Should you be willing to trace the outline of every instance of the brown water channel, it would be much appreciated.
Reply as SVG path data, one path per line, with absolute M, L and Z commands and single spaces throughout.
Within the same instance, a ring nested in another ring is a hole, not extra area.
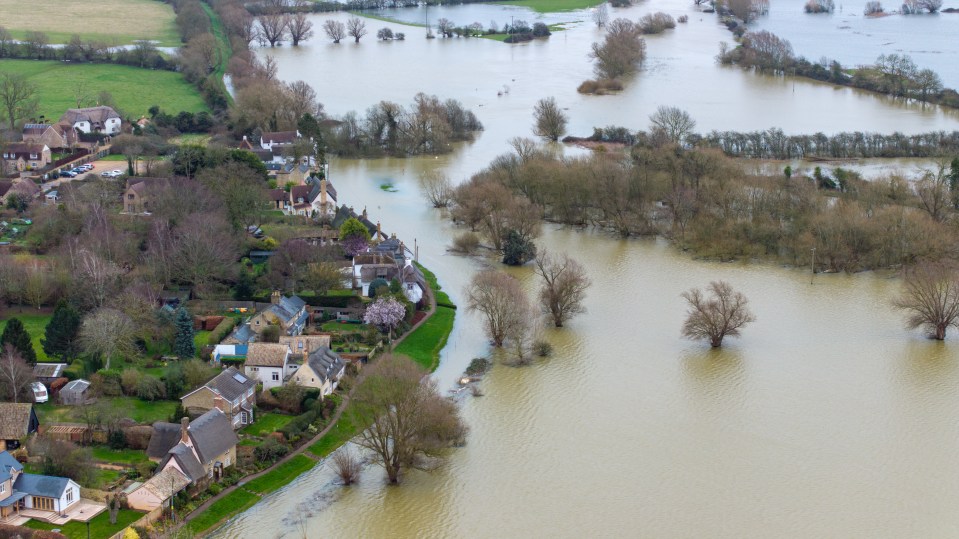
M 722 264 L 692 260 L 660 240 L 622 240 L 600 232 L 547 227 L 540 242 L 553 251 L 566 251 L 586 266 L 593 281 L 587 312 L 562 330 L 545 331 L 557 353 L 525 369 L 497 365 L 482 383 L 487 396 L 463 400 L 463 413 L 471 428 L 468 444 L 433 474 L 411 473 L 401 487 L 385 487 L 381 469 L 368 467 L 358 487 L 335 487 L 330 469 L 322 464 L 228 523 L 214 537 L 915 537 L 959 536 L 959 354 L 955 338 L 936 344 L 902 328 L 901 315 L 889 306 L 899 281 L 885 274 L 820 275 L 762 264 Z M 529 134 L 531 103 L 550 93 L 569 109 L 574 133 L 613 123 L 638 128 L 658 104 L 675 104 L 691 110 L 704 128 L 752 129 L 780 125 L 790 132 L 849 129 L 918 131 L 957 128 L 957 116 L 932 109 L 891 104 L 875 96 L 816 84 L 757 76 L 715 66 L 712 57 L 725 31 L 698 14 L 672 35 L 650 39 L 651 64 L 622 95 L 600 98 L 577 96 L 575 86 L 590 74 L 584 53 L 597 32 L 585 23 L 543 42 L 515 47 L 484 40 L 425 41 L 407 26 L 407 42 L 328 45 L 316 39 L 299 50 L 277 49 L 281 77 L 312 82 L 331 113 L 359 110 L 382 98 L 405 103 L 418 90 L 463 100 L 488 127 L 476 142 L 439 158 L 333 161 L 331 177 L 345 203 L 363 206 L 390 231 L 420 245 L 421 260 L 461 306 L 463 286 L 489 261 L 444 253 L 455 230 L 439 212 L 425 207 L 415 181 L 422 171 L 439 167 L 460 181 L 505 150 L 508 137 Z M 678 336 L 684 312 L 681 291 L 724 278 L 750 297 L 758 320 L 718 353 Z M 488 352 L 477 318 L 461 309 L 436 376 L 447 389 L 474 356 Z M 512 270 L 532 291 L 536 284 L 528 267 Z M 676 14 L 693 8 L 665 3 Z M 510 85 L 509 96 L 495 96 L 504 83 Z M 628 13 L 634 19 L 647 8 L 638 7 Z

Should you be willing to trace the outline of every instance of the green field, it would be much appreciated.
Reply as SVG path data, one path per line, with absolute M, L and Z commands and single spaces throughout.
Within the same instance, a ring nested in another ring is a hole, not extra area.
M 34 349 L 36 353 L 38 361 L 43 362 L 50 359 L 42 350 L 41 340 L 44 336 L 46 326 L 52 316 L 51 314 L 23 314 L 17 313 L 10 317 L 14 317 L 20 319 L 28 333 L 30 334 Z M 0 334 L 6 326 L 6 319 L 0 321 Z
M 276 432 L 288 423 L 293 420 L 293 416 L 270 413 L 264 413 L 255 417 L 255 422 L 241 430 L 242 434 L 260 437 L 264 435 Z
M 120 510 L 116 524 L 111 525 L 108 510 L 95 517 L 90 521 L 89 534 L 90 539 L 105 539 L 122 530 L 142 517 L 145 513 L 129 510 Z M 47 531 L 59 528 L 60 532 L 70 539 L 85 539 L 89 536 L 86 523 L 74 521 L 61 525 L 45 523 L 35 520 L 31 520 L 24 525 L 29 528 Z
M 105 446 L 96 446 L 91 448 L 91 453 L 94 459 L 107 463 L 120 464 L 135 464 L 141 462 L 146 462 L 148 458 L 145 452 L 131 449 L 115 450 Z
M 263 495 L 273 492 L 286 485 L 298 476 L 316 465 L 316 461 L 301 454 L 293 457 L 289 460 L 278 466 L 269 472 L 243 485 L 244 489 Z
M 83 83 L 94 92 L 106 91 L 111 93 L 121 113 L 131 117 L 146 115 L 149 108 L 155 104 L 173 115 L 181 111 L 197 112 L 209 110 L 198 91 L 176 72 L 144 69 L 110 64 L 66 64 L 54 61 L 10 60 L 0 60 L 0 72 L 24 74 L 39 88 L 40 113 L 50 119 L 58 119 L 65 110 L 77 106 L 73 96 L 73 89 L 77 83 Z
M 175 22 L 175 15 L 172 8 L 168 3 L 151 0 L 86 0 L 82 2 L 59 0 L 0 0 L 0 24 L 8 29 L 15 39 L 22 39 L 28 30 L 46 33 L 51 43 L 67 43 L 73 34 L 79 34 L 83 40 L 96 40 L 111 45 L 129 44 L 137 40 L 155 41 L 160 46 L 174 47 L 181 45 Z
M 122 411 L 124 417 L 132 419 L 138 423 L 153 423 L 157 421 L 168 421 L 180 401 L 158 401 L 150 402 L 141 400 L 134 397 L 107 397 L 114 407 Z M 61 406 L 50 403 L 35 404 L 35 408 L 41 423 L 76 422 L 75 406 Z
M 503 5 L 512 5 L 516 6 L 527 7 L 539 13 L 545 13 L 567 11 L 589 8 L 604 3 L 606 0 L 508 0 L 510 1 L 494 2 Z

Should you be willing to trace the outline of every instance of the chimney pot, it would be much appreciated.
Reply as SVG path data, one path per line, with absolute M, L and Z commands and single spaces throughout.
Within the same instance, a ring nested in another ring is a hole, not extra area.
M 184 443 L 188 443 L 189 441 L 188 427 L 190 422 L 188 417 L 182 417 L 181 420 L 181 441 Z

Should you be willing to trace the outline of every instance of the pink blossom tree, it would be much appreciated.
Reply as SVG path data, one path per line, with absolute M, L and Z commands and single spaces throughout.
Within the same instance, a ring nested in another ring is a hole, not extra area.
M 350 256 L 355 256 L 366 251 L 369 245 L 367 239 L 358 235 L 352 235 L 345 238 L 340 242 L 345 252 Z
M 406 311 L 404 305 L 393 297 L 383 297 L 378 299 L 369 306 L 367 308 L 364 315 L 364 323 L 387 329 L 390 341 L 392 341 L 392 332 L 405 317 Z

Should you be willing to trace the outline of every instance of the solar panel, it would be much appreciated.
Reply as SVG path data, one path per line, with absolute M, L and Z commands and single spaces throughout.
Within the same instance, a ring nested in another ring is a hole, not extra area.
M 247 382 L 247 378 L 243 375 L 239 373 L 234 373 L 233 378 L 237 381 L 241 383 L 245 383 Z

